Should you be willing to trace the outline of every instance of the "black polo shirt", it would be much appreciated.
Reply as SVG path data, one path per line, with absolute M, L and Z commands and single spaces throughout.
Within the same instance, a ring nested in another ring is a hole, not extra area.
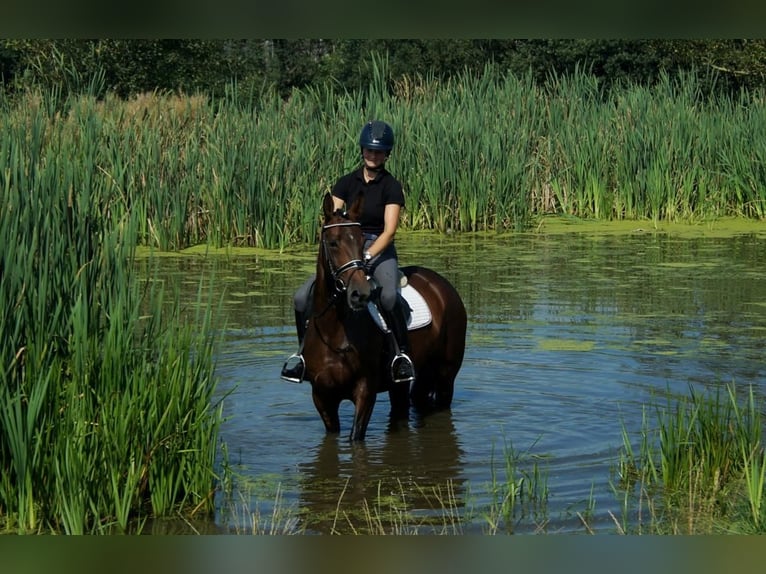
M 385 205 L 394 203 L 404 207 L 405 202 L 402 185 L 391 173 L 384 169 L 379 172 L 374 179 L 369 182 L 365 182 L 363 168 L 360 168 L 343 176 L 337 181 L 332 190 L 333 195 L 343 200 L 347 207 L 351 206 L 358 193 L 363 193 L 365 198 L 360 220 L 362 232 L 379 235 L 384 230 L 384 219 Z

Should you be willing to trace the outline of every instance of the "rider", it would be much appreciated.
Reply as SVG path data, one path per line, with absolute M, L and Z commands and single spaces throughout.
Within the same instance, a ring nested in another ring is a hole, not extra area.
M 394 239 L 399 223 L 400 211 L 405 203 L 402 185 L 384 166 L 394 145 L 394 132 L 390 125 L 383 121 L 375 120 L 365 124 L 360 133 L 359 140 L 362 164 L 359 168 L 339 178 L 332 189 L 332 193 L 335 209 L 342 209 L 344 205 L 351 205 L 358 194 L 363 194 L 365 199 L 360 221 L 365 240 L 364 257 L 368 272 L 380 287 L 379 306 L 394 339 L 395 356 L 391 368 L 394 382 L 411 383 L 415 377 L 414 365 L 407 353 L 409 348 L 406 321 L 402 307 L 398 302 L 398 259 Z M 304 339 L 311 291 L 315 277 L 312 276 L 299 288 L 294 297 L 295 316 L 299 342 Z M 305 364 L 300 351 L 289 358 L 282 370 L 281 378 L 293 382 L 300 382 L 303 378 Z M 288 369 L 291 359 L 298 362 Z

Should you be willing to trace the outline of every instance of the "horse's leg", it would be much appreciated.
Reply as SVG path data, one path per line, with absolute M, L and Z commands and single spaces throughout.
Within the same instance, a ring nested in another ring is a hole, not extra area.
M 366 432 L 376 400 L 376 393 L 370 390 L 369 386 L 366 381 L 361 381 L 357 386 L 355 391 L 353 400 L 355 408 L 353 423 L 349 440 L 356 441 L 364 440 Z
M 454 381 L 456 376 L 456 372 L 444 375 L 436 386 L 436 389 L 434 397 L 434 406 L 438 409 L 447 409 L 451 406 L 454 390 Z
M 390 417 L 393 420 L 404 420 L 408 419 L 410 402 L 410 385 L 401 383 L 396 385 L 392 383 L 389 389 L 389 398 L 391 406 Z M 417 378 L 416 381 L 413 386 L 417 384 Z
M 410 398 L 412 405 L 417 412 L 426 412 L 431 405 L 431 395 L 434 387 L 434 383 L 431 379 L 432 369 L 421 367 L 418 371 L 418 376 L 412 386 L 410 393 Z
M 434 386 L 435 391 L 434 396 L 435 407 L 438 409 L 448 409 L 451 405 L 453 399 L 454 389 L 454 384 L 462 364 L 464 354 L 465 328 L 465 320 L 455 328 L 456 333 L 448 340 L 444 350 L 445 355 L 445 359 L 439 366 L 439 374 Z
M 323 422 L 328 433 L 339 433 L 340 429 L 339 410 L 340 400 L 333 397 L 329 397 L 320 393 L 312 389 L 312 396 L 314 404 Z

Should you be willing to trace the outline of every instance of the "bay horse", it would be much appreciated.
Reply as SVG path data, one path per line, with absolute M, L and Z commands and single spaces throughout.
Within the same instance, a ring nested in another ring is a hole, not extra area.
M 349 439 L 353 441 L 363 441 L 379 393 L 388 391 L 391 407 L 391 420 L 408 419 L 410 404 L 420 412 L 450 408 L 453 396 L 454 382 L 463 361 L 467 321 L 466 310 L 457 290 L 443 277 L 435 271 L 419 266 L 403 267 L 402 271 L 411 286 L 420 293 L 430 309 L 431 321 L 426 325 L 409 331 L 410 353 L 417 374 L 413 385 L 392 383 L 389 366 L 392 357 L 385 332 L 375 323 L 367 306 L 375 294 L 363 262 L 364 239 L 359 221 L 363 202 L 361 193 L 346 212 L 334 209 L 331 193 L 326 193 L 323 202 L 323 221 L 310 314 L 303 342 L 305 379 L 311 382 L 313 401 L 328 433 L 340 433 L 339 406 L 344 399 L 354 403 L 354 416 Z

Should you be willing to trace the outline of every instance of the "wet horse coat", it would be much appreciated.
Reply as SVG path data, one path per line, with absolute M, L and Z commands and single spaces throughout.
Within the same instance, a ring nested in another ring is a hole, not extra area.
M 343 400 L 351 401 L 355 408 L 350 438 L 355 441 L 364 439 L 378 393 L 389 391 L 392 419 L 408 418 L 410 404 L 422 411 L 434 408 L 450 408 L 455 379 L 463 360 L 467 320 L 464 304 L 456 290 L 444 277 L 429 269 L 415 266 L 402 268 L 411 286 L 418 290 L 428 304 L 432 318 L 429 324 L 409 332 L 410 355 L 415 365 L 417 379 L 411 386 L 392 383 L 390 377 L 391 357 L 387 337 L 374 322 L 366 307 L 373 292 L 362 262 L 363 236 L 358 222 L 363 200 L 361 195 L 346 213 L 334 211 L 332 197 L 328 193 L 323 201 L 324 221 L 318 256 L 316 280 L 312 296 L 312 311 L 305 334 L 303 352 L 306 367 L 305 378 L 311 382 L 313 401 L 328 433 L 340 432 L 339 407 Z

